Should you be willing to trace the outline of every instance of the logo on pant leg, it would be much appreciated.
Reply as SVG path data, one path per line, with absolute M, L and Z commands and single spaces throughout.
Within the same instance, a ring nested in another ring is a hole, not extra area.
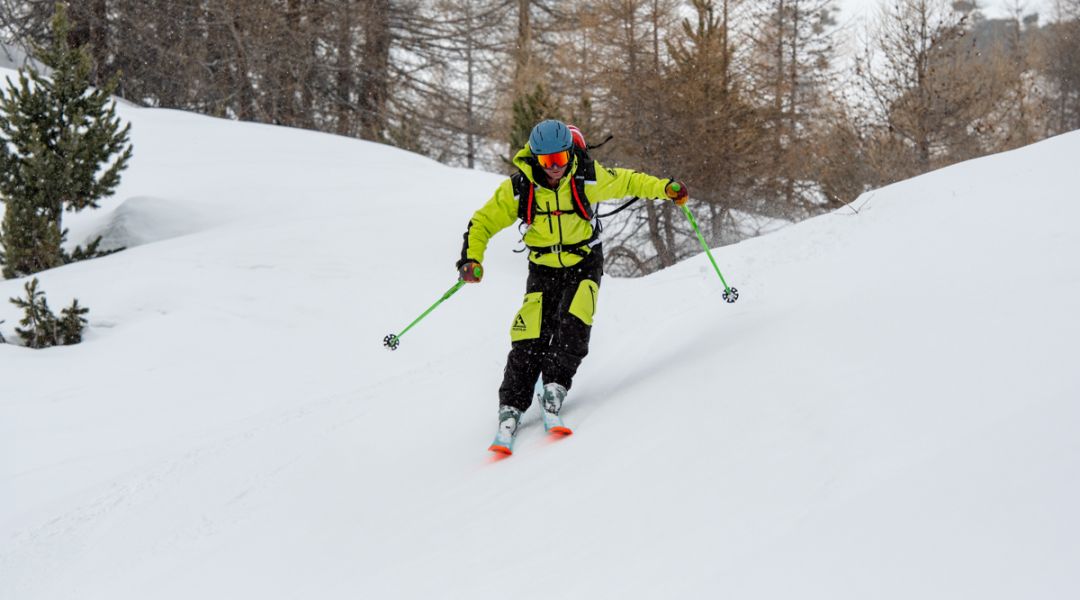
M 510 328 L 511 340 L 514 342 L 529 339 L 535 339 L 540 337 L 542 313 L 542 292 L 537 292 L 526 294 L 522 307 L 515 316 Z

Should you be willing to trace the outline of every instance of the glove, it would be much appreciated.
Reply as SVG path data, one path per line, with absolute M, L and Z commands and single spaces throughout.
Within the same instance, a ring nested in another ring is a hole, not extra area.
M 684 206 L 688 200 L 688 190 L 685 184 L 670 179 L 669 182 L 665 187 L 665 194 L 678 206 Z
M 459 265 L 459 275 L 461 279 L 468 283 L 478 283 L 481 281 L 483 274 L 483 269 L 481 265 L 474 261 L 467 261 Z

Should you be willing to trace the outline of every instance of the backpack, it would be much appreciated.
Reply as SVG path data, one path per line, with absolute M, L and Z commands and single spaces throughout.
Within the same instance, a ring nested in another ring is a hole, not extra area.
M 522 252 L 526 249 L 541 255 L 558 251 L 567 251 L 581 255 L 586 253 L 583 248 L 594 245 L 602 230 L 601 218 L 613 215 L 625 209 L 639 199 L 633 198 L 614 210 L 605 214 L 597 214 L 595 207 L 588 199 L 585 189 L 586 183 L 596 183 L 595 163 L 587 151 L 602 146 L 614 137 L 610 134 L 604 141 L 594 146 L 585 146 L 583 137 L 579 140 L 575 136 L 574 154 L 579 162 L 571 187 L 573 198 L 573 212 L 583 219 L 592 223 L 594 229 L 593 234 L 589 239 L 574 245 L 546 247 L 527 247 L 514 252 Z M 535 200 L 535 184 L 520 170 L 511 177 L 513 193 L 518 200 L 518 217 L 525 228 L 530 227 L 537 214 L 565 214 L 559 211 L 545 213 L 536 211 Z
M 586 221 L 593 221 L 596 216 L 594 207 L 588 200 L 585 190 L 586 183 L 596 183 L 595 163 L 586 150 L 575 146 L 574 153 L 578 160 L 578 168 L 574 174 L 571 187 L 573 199 L 573 212 Z M 549 213 L 538 212 L 535 205 L 535 184 L 520 170 L 511 177 L 514 195 L 518 200 L 518 218 L 527 226 L 531 225 L 537 214 L 551 214 L 558 215 L 564 213 L 557 210 Z

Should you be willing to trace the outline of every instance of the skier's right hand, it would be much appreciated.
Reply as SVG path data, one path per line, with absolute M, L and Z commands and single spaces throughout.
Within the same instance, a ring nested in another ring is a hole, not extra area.
M 474 261 L 467 261 L 459 265 L 459 275 L 461 279 L 468 283 L 478 283 L 481 281 L 483 274 L 483 269 L 481 265 Z

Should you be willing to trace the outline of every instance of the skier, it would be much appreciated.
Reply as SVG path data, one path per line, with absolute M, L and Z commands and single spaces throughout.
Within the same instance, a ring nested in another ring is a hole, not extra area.
M 483 273 L 482 264 L 489 239 L 521 218 L 530 263 L 524 302 L 511 324 L 511 346 L 499 392 L 498 429 L 491 451 L 509 455 L 521 417 L 531 404 L 534 385 L 540 375 L 543 379 L 542 410 L 546 430 L 563 435 L 571 433 L 558 416 L 581 360 L 586 357 L 603 268 L 603 256 L 593 204 L 635 196 L 648 199 L 671 199 L 680 207 L 688 201 L 687 186 L 670 179 L 662 179 L 627 169 L 603 167 L 589 157 L 580 131 L 557 120 L 545 120 L 533 127 L 527 143 L 512 159 L 519 172 L 502 183 L 489 201 L 472 216 L 465 233 L 461 256 L 456 264 L 461 278 L 468 283 L 479 283 Z

